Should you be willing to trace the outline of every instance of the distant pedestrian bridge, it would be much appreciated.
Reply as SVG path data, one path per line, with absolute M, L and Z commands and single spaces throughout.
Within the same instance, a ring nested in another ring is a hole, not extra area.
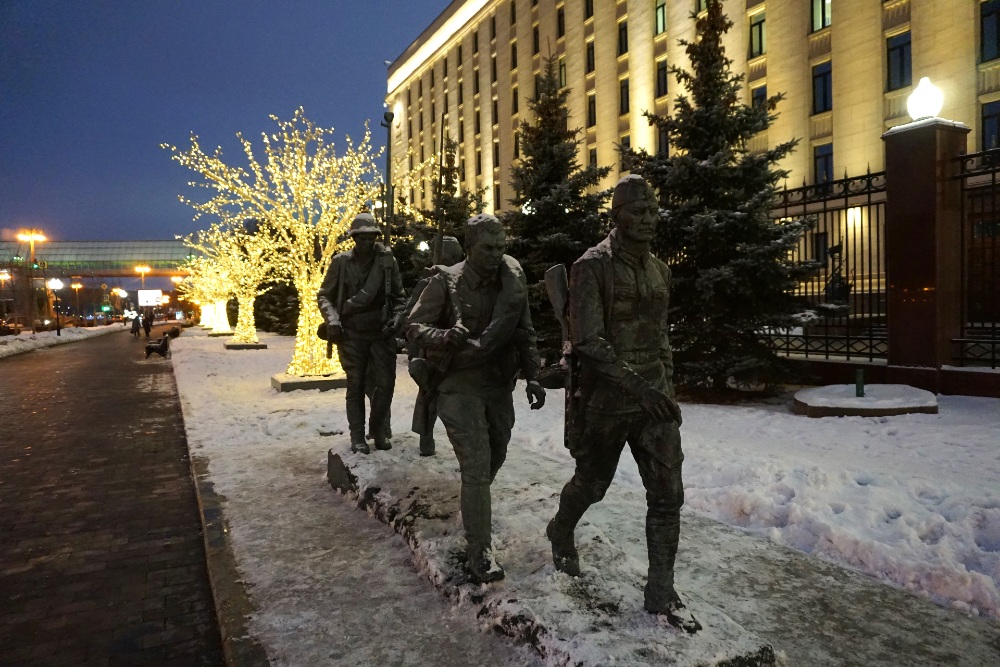
M 34 243 L 34 259 L 39 269 L 44 271 L 47 277 L 149 278 L 183 276 L 188 272 L 180 268 L 195 252 L 178 240 L 148 240 L 144 241 L 47 241 Z M 0 241 L 0 269 L 17 269 L 31 262 L 31 249 L 28 242 L 14 241 Z M 135 267 L 149 267 L 140 276 Z

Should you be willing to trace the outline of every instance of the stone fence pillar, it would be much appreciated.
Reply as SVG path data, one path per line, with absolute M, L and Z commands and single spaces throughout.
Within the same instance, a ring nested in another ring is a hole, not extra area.
M 960 184 L 955 177 L 958 173 L 957 157 L 966 152 L 967 125 L 932 117 L 893 128 L 884 134 L 887 196 L 885 234 L 888 323 L 888 382 L 914 385 L 935 392 L 940 391 L 940 368 L 953 363 L 953 340 L 961 335 L 962 262 Z

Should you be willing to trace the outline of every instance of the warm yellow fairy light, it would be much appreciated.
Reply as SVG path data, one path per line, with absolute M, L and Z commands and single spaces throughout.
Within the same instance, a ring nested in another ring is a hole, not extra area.
M 369 130 L 357 146 L 347 137 L 345 151 L 338 155 L 331 140 L 332 130 L 320 128 L 307 119 L 300 107 L 289 121 L 271 117 L 278 125 L 278 132 L 262 135 L 264 157 L 259 162 L 251 142 L 238 134 L 248 166 L 234 167 L 223 162 L 221 148 L 210 154 L 203 151 L 196 136 L 191 136 L 191 147 L 185 151 L 165 144 L 175 161 L 201 175 L 205 181 L 194 185 L 210 191 L 208 202 L 196 202 L 181 196 L 181 200 L 195 208 L 197 220 L 202 214 L 221 221 L 258 220 L 256 234 L 271 253 L 275 278 L 289 282 L 296 290 L 300 307 L 294 353 L 286 372 L 296 376 L 336 374 L 342 371 L 338 358 L 326 359 L 326 343 L 315 335 L 322 318 L 315 297 L 334 254 L 349 247 L 344 235 L 355 216 L 378 198 L 378 152 L 372 148 Z

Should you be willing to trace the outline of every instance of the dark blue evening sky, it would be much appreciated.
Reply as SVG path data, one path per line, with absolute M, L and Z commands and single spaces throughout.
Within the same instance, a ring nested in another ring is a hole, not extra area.
M 194 193 L 186 184 L 196 176 L 171 160 L 161 141 L 187 147 L 190 133 L 197 134 L 205 150 L 221 145 L 229 161 L 238 162 L 242 155 L 234 138 L 237 131 L 257 142 L 261 132 L 275 129 L 270 113 L 288 119 L 299 105 L 316 124 L 335 128 L 335 141 L 342 147 L 345 133 L 360 139 L 365 121 L 370 119 L 376 146 L 384 144 L 385 130 L 379 126 L 386 85 L 386 60 L 394 60 L 446 6 L 447 0 L 0 0 L 0 238 L 26 226 L 40 229 L 53 240 L 120 240 L 165 239 L 196 230 L 191 209 L 177 202 L 177 195 Z

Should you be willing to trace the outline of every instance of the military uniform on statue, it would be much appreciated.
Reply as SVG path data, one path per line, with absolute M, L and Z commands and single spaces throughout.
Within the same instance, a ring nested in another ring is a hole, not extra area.
M 353 220 L 349 234 L 355 243 L 355 248 L 334 256 L 316 298 L 327 325 L 327 337 L 338 347 L 339 357 L 347 377 L 346 404 L 352 451 L 368 454 L 370 450 L 365 439 L 365 392 L 366 376 L 371 384 L 371 408 L 370 425 L 376 449 L 391 449 L 387 428 L 389 411 L 395 386 L 396 360 L 395 333 L 402 320 L 405 298 L 398 266 L 390 250 L 378 243 L 381 231 L 371 214 L 363 212 Z
M 562 490 L 558 512 L 547 527 L 555 568 L 574 576 L 580 575 L 579 556 L 575 546 L 574 529 L 589 506 L 603 498 L 613 479 L 625 444 L 629 444 L 647 493 L 646 535 L 649 566 L 644 605 L 649 613 L 664 614 L 671 624 L 693 633 L 702 627 L 684 606 L 674 587 L 674 564 L 679 542 L 680 510 L 684 499 L 681 469 L 683 458 L 679 428 L 682 419 L 672 384 L 673 363 L 668 337 L 669 267 L 648 251 L 659 215 L 658 199 L 644 180 L 634 175 L 623 178 L 614 190 L 611 215 L 616 227 L 607 238 L 576 261 L 571 270 L 569 312 L 572 349 L 580 363 L 580 409 L 573 417 L 573 432 L 567 443 L 576 464 L 574 475 Z
M 461 471 L 461 510 L 467 545 L 467 565 L 471 580 L 482 583 L 503 579 L 504 573 L 492 552 L 492 523 L 491 484 L 505 459 L 514 421 L 512 394 L 519 372 L 527 379 L 526 394 L 533 410 L 544 405 L 545 392 L 536 380 L 540 363 L 528 307 L 526 280 L 518 261 L 504 254 L 506 235 L 496 217 L 481 214 L 470 219 L 466 228 L 467 260 L 442 270 L 428 282 L 408 318 L 407 338 L 426 351 L 426 361 L 437 391 L 437 411 L 455 451 Z

